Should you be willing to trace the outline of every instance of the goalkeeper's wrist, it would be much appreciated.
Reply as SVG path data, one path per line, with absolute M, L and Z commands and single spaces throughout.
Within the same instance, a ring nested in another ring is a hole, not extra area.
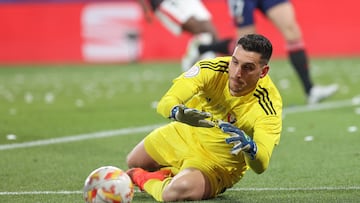
M 250 149 L 244 153 L 252 160 L 254 160 L 256 156 L 257 152 L 257 146 L 255 142 L 252 141 L 248 144 L 250 144 Z
M 178 120 L 176 119 L 176 115 L 179 110 L 180 107 L 177 105 L 175 106 L 171 109 L 169 118 L 172 120 L 176 120 L 174 121 Z
M 242 132 L 245 139 L 250 146 L 248 150 L 244 152 L 250 157 L 251 160 L 254 160 L 257 152 L 257 146 L 256 144 L 251 137 L 247 135 L 244 131 L 240 131 Z

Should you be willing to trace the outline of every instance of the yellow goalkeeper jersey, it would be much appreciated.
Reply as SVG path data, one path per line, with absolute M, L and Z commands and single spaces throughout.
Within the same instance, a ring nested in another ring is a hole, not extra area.
M 258 81 L 256 88 L 252 92 L 247 95 L 239 97 L 232 96 L 229 91 L 228 78 L 228 67 L 231 57 L 217 57 L 217 58 L 199 61 L 190 69 L 175 79 L 172 86 L 159 102 L 157 109 L 158 113 L 165 117 L 169 117 L 171 110 L 175 105 L 184 104 L 188 107 L 211 113 L 212 117 L 211 119 L 215 121 L 219 119 L 229 122 L 241 129 L 252 138 L 256 142 L 258 149 L 256 157 L 262 161 L 263 165 L 254 165 L 248 164 L 254 171 L 263 171 L 268 165 L 274 146 L 279 143 L 282 126 L 282 99 L 276 87 L 268 75 Z M 197 129 L 207 131 L 212 129 Z M 251 159 L 246 159 L 247 164 Z

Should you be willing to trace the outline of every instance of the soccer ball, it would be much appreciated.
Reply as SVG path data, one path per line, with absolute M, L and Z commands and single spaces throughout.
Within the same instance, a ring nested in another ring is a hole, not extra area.
M 122 170 L 116 167 L 112 166 L 104 166 L 94 170 L 86 179 L 84 184 L 83 193 L 83 197 L 86 203 L 129 203 L 132 201 L 134 194 L 134 187 L 132 182 L 129 176 Z

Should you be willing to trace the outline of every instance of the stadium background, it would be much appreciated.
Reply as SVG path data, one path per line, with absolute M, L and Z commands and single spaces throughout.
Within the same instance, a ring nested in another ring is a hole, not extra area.
M 120 63 L 133 61 L 172 60 L 179 60 L 186 47 L 186 43 L 190 36 L 186 34 L 177 37 L 170 34 L 155 18 L 153 23 L 149 24 L 144 21 L 141 8 L 135 0 L 102 1 L 86 0 L 0 0 L 0 64 L 36 63 Z M 302 28 L 304 37 L 309 53 L 314 56 L 356 56 L 360 54 L 360 32 L 357 21 L 360 17 L 357 7 L 358 3 L 356 0 L 349 0 L 339 3 L 339 1 L 320 0 L 314 1 L 292 0 L 295 6 L 297 17 Z M 205 0 L 205 4 L 213 14 L 213 19 L 221 37 L 235 36 L 235 31 L 224 0 Z M 283 39 L 277 30 L 257 12 L 256 17 L 258 22 L 257 26 L 260 33 L 266 34 L 272 41 L 274 45 L 274 56 L 279 57 L 285 56 Z

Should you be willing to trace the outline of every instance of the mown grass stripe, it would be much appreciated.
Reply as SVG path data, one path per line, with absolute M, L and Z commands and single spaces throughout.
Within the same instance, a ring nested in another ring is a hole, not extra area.
M 226 191 L 337 191 L 346 190 L 344 191 L 353 190 L 360 190 L 360 186 L 353 186 L 341 187 L 330 186 L 326 187 L 322 187 L 304 188 L 252 188 L 231 188 Z M 82 191 L 21 191 L 17 192 L 0 192 L 0 196 L 21 195 L 50 195 L 54 194 L 55 195 L 59 194 L 63 195 L 69 194 L 67 195 L 76 194 L 82 194 Z M 141 192 L 138 190 L 134 191 L 137 192 Z

